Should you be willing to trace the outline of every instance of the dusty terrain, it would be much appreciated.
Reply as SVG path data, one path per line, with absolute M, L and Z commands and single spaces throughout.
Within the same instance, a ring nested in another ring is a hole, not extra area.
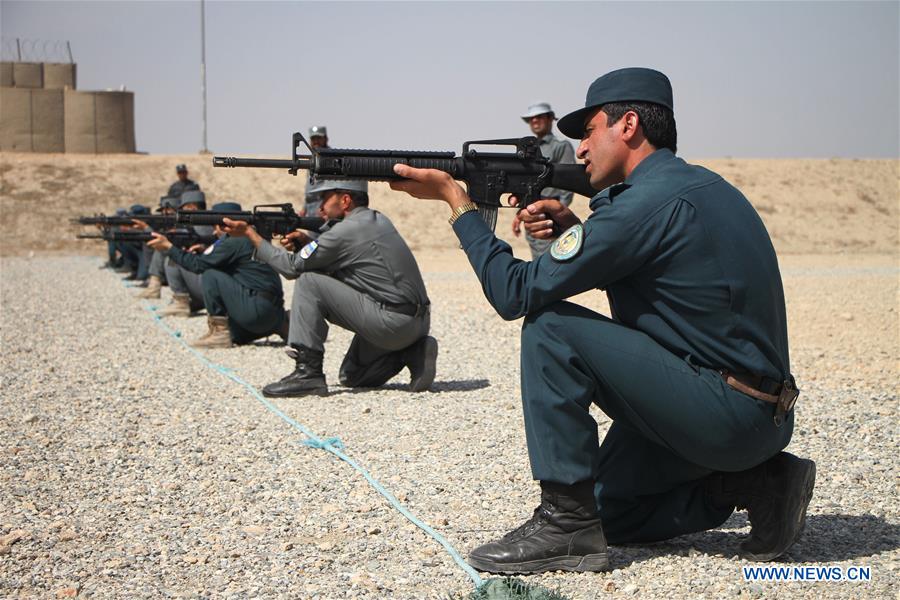
M 235 199 L 247 205 L 298 200 L 303 181 L 275 171 L 213 170 L 204 156 L 95 156 L 2 154 L 0 158 L 0 353 L 0 595 L 11 597 L 153 597 L 438 598 L 471 589 L 472 581 L 441 547 L 398 514 L 355 470 L 326 452 L 301 446 L 303 435 L 263 406 L 251 393 L 189 351 L 153 318 L 152 304 L 137 301 L 115 275 L 98 269 L 100 245 L 76 244 L 68 218 L 141 202 L 152 205 L 166 190 L 174 164 L 186 161 L 212 200 Z M 787 299 L 793 369 L 803 389 L 791 451 L 817 460 L 819 475 L 805 534 L 781 564 L 871 567 L 871 582 L 750 582 L 743 579 L 734 548 L 748 527 L 744 513 L 737 513 L 719 529 L 651 546 L 611 548 L 612 572 L 603 574 L 549 574 L 529 579 L 579 600 L 602 597 L 897 598 L 900 563 L 900 510 L 897 505 L 898 379 L 900 352 L 897 160 L 700 160 L 744 190 L 766 221 L 778 250 Z M 461 554 L 517 525 L 529 515 L 538 497 L 527 466 L 518 395 L 518 322 L 502 322 L 488 306 L 445 221 L 444 207 L 397 196 L 379 184 L 372 205 L 390 215 L 417 254 L 434 305 L 433 330 L 442 345 L 437 380 L 432 393 L 408 394 L 403 374 L 381 391 L 336 389 L 329 397 L 275 402 L 278 409 L 322 438 L 339 436 L 347 454 L 367 469 L 414 514 L 440 532 Z M 257 388 L 287 373 L 291 364 L 277 345 L 263 345 L 205 352 L 206 358 Z M 326 374 L 333 383 L 349 335 L 335 327 L 326 352 Z M 166 324 L 187 340 L 203 332 L 204 318 L 174 319 Z M 576 299 L 601 312 L 607 307 L 597 292 Z M 508 210 L 498 228 L 508 238 Z M 601 434 L 610 421 L 597 412 Z M 517 255 L 528 252 L 521 241 L 514 242 Z

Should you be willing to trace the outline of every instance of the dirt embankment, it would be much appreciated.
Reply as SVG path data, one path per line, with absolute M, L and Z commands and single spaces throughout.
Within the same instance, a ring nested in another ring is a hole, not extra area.
M 259 204 L 290 202 L 299 207 L 306 179 L 270 169 L 213 169 L 209 156 L 187 155 L 80 155 L 1 153 L 0 158 L 0 225 L 5 233 L 0 240 L 0 255 L 18 255 L 37 252 L 95 253 L 100 249 L 96 243 L 75 241 L 76 228 L 67 221 L 77 215 L 111 212 L 138 202 L 154 207 L 174 179 L 174 164 L 187 162 L 193 178 L 203 187 L 210 203 L 233 199 L 248 207 Z M 896 254 L 898 247 L 898 216 L 900 212 L 900 160 L 836 160 L 715 159 L 696 162 L 717 171 L 743 191 L 765 220 L 779 253 L 816 254 L 849 253 Z M 415 252 L 456 248 L 455 237 L 445 223 L 446 209 L 437 202 L 416 201 L 379 183 L 371 186 L 372 206 L 389 215 Z M 510 209 L 501 213 L 498 231 L 509 240 Z M 588 213 L 587 200 L 579 196 L 574 209 L 583 216 Z M 528 254 L 523 241 L 515 240 L 518 255 Z

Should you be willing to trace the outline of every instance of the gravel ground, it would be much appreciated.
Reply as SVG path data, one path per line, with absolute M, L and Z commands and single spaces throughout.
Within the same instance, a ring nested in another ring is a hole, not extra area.
M 97 271 L 98 259 L 85 257 L 2 258 L 2 392 L 0 410 L 0 595 L 8 597 L 151 597 L 442 598 L 471 589 L 471 581 L 440 546 L 394 511 L 354 470 L 325 451 L 303 447 L 300 434 L 263 407 L 251 394 L 196 358 L 156 324 L 145 306 L 109 271 Z M 611 548 L 612 572 L 601 574 L 548 574 L 528 579 L 578 600 L 602 597 L 879 598 L 898 597 L 900 510 L 897 506 L 898 378 L 898 273 L 896 256 L 783 256 L 795 369 L 804 390 L 791 450 L 818 462 L 819 476 L 804 536 L 782 564 L 870 566 L 870 583 L 744 582 L 735 549 L 748 528 L 744 513 L 736 513 L 719 529 L 649 546 Z M 437 381 L 431 393 L 409 394 L 403 374 L 382 390 L 335 389 L 329 397 L 278 401 L 278 407 L 321 437 L 339 436 L 348 452 L 418 516 L 441 532 L 462 553 L 520 524 L 538 501 L 537 485 L 530 479 L 519 405 L 518 367 L 519 323 L 505 323 L 491 312 L 463 258 L 420 259 L 434 307 L 433 330 L 441 345 Z M 287 373 L 292 365 L 277 344 L 259 345 L 204 353 L 258 388 Z M 350 334 L 335 327 L 326 352 L 326 374 L 333 383 Z M 205 318 L 168 319 L 188 340 L 205 332 Z M 582 298 L 591 308 L 606 308 L 597 293 Z M 602 432 L 610 423 L 596 414 Z

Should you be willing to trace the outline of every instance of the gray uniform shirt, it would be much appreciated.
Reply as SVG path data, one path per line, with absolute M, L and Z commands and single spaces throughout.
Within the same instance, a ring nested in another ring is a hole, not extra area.
M 553 163 L 566 164 L 575 164 L 575 154 L 571 143 L 567 140 L 556 138 L 551 132 L 539 139 L 540 152 Z M 558 198 L 564 205 L 568 206 L 572 202 L 573 196 L 572 192 L 563 190 L 556 188 L 549 187 L 542 190 L 542 198 Z
M 380 302 L 392 304 L 426 304 L 428 300 L 424 282 L 412 252 L 386 216 L 367 207 L 357 207 L 344 218 L 298 252 L 291 253 L 266 241 L 262 242 L 256 251 L 255 259 L 266 263 L 287 278 L 292 279 L 307 271 L 324 272 Z

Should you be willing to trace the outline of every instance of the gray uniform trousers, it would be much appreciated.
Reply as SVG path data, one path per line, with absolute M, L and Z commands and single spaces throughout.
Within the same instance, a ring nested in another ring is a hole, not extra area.
M 189 294 L 191 310 L 196 311 L 204 308 L 204 294 L 201 274 L 194 273 L 188 270 L 167 258 L 164 265 L 166 279 L 173 293 L 184 294 Z
M 296 280 L 290 317 L 289 342 L 293 345 L 301 345 L 322 352 L 329 328 L 329 322 L 356 333 L 340 368 L 340 384 L 350 387 L 376 387 L 385 383 L 405 367 L 404 350 L 426 335 L 430 327 L 430 313 L 427 309 L 421 316 L 409 316 L 385 309 L 371 297 L 328 275 L 317 272 L 304 272 Z
M 167 282 L 165 271 L 166 256 L 161 251 L 154 251 L 151 258 L 149 268 L 149 274 L 158 278 L 163 282 Z

